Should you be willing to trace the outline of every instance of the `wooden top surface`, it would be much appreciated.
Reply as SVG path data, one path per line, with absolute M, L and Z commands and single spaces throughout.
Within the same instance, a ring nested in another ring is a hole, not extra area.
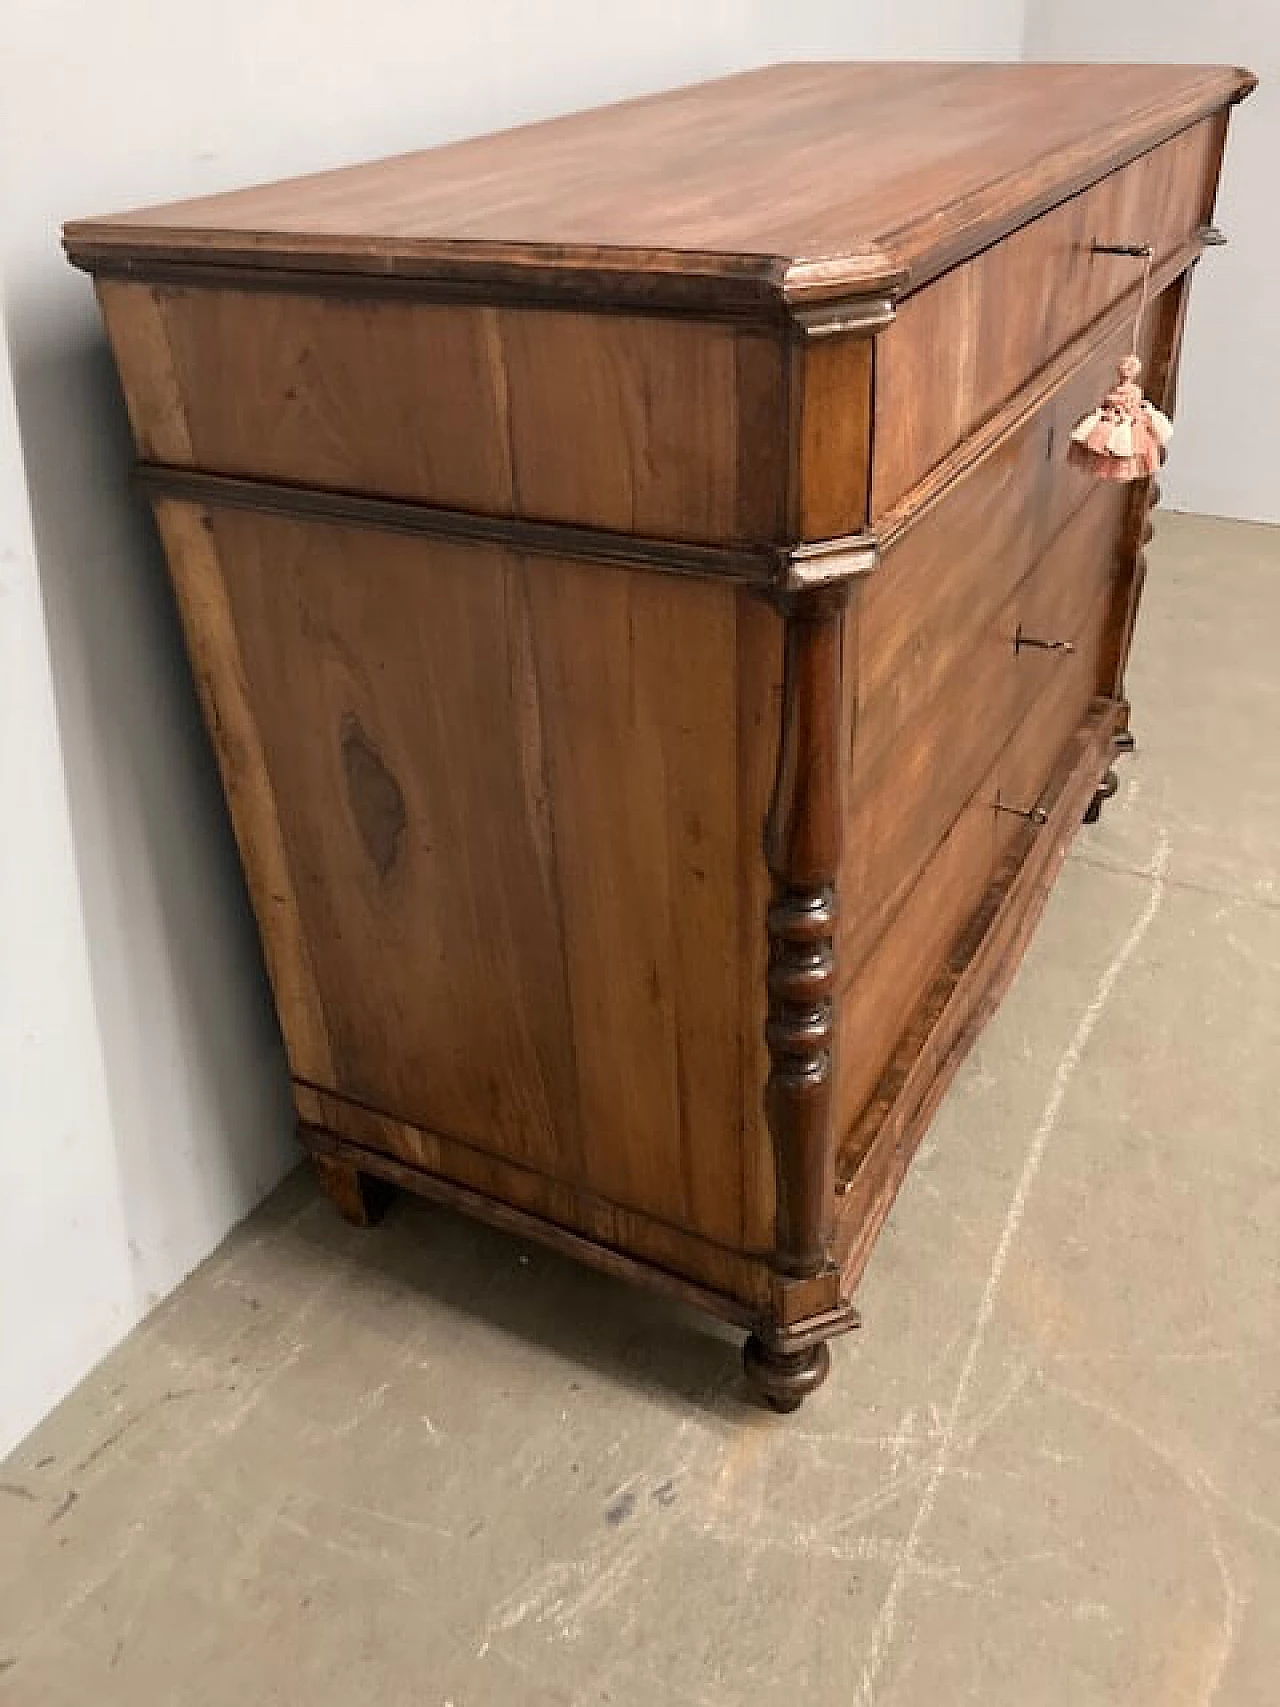
M 572 294 L 631 294 L 700 280 L 703 294 L 754 288 L 802 301 L 881 293 L 918 284 L 1254 86 L 1250 73 L 1229 67 L 817 63 L 780 65 L 433 149 L 254 188 L 68 225 L 64 238 L 73 260 L 90 267 L 209 263 L 482 282 L 520 280 Z

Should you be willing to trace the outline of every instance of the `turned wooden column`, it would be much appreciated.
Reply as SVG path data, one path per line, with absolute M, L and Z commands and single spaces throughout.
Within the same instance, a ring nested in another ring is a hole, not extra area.
M 766 922 L 769 936 L 767 1039 L 771 1063 L 764 1101 L 774 1157 L 776 1188 L 775 1265 L 782 1275 L 799 1279 L 815 1276 L 828 1266 L 834 1201 L 832 1044 L 834 1036 L 836 883 L 842 841 L 844 756 L 841 748 L 842 652 L 847 581 L 788 594 L 782 608 L 786 625 L 783 711 L 778 769 L 766 831 L 765 850 L 774 888 Z M 763 1331 L 749 1340 L 745 1359 L 752 1379 L 775 1409 L 792 1409 L 826 1377 L 830 1357 L 824 1341 L 791 1351 L 780 1338 Z
M 766 856 L 775 887 L 767 919 L 770 943 L 767 1034 L 771 1066 L 766 1092 L 766 1112 L 774 1150 L 777 1191 L 776 1262 L 785 1273 L 803 1277 L 817 1273 L 826 1262 L 834 1198 L 834 1157 L 830 1140 L 836 882 L 843 828 L 843 756 L 840 751 L 841 657 L 847 582 L 792 596 L 787 605 L 783 719 L 778 771 L 766 834 Z

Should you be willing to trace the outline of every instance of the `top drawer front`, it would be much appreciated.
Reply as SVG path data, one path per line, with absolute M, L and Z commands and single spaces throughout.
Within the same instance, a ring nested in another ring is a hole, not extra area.
M 780 342 L 760 331 L 677 319 L 469 305 L 286 290 L 164 285 L 101 279 L 98 287 L 140 454 L 150 460 L 217 473 L 419 502 L 489 515 L 524 517 L 697 542 L 780 539 L 785 497 L 784 393 Z
M 906 300 L 877 343 L 872 512 L 877 517 L 900 502 L 925 475 L 1079 333 L 1139 284 L 1141 264 L 1133 258 L 1093 254 L 1093 242 L 1152 243 L 1158 262 L 1189 241 L 1212 212 L 1224 120 L 1218 116 L 1189 129 L 1026 226 Z

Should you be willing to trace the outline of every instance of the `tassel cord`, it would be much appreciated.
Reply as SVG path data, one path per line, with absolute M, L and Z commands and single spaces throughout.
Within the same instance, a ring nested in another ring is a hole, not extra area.
M 1153 403 L 1146 399 L 1137 380 L 1143 365 L 1138 355 L 1143 321 L 1148 307 L 1155 246 L 1149 244 L 1124 251 L 1143 257 L 1143 269 L 1130 353 L 1120 362 L 1116 381 L 1103 398 L 1100 406 L 1082 419 L 1072 431 L 1068 454 L 1070 461 L 1098 479 L 1126 481 L 1149 477 L 1161 467 L 1172 430 L 1169 422 Z
M 1139 303 L 1135 319 L 1132 340 L 1132 350 L 1136 354 L 1138 350 L 1142 324 L 1145 317 L 1149 299 L 1150 282 L 1154 260 L 1154 245 L 1147 244 L 1145 248 Z

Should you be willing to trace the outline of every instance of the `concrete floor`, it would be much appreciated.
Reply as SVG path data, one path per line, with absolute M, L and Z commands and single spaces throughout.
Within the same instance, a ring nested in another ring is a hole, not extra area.
M 735 1341 L 689 1315 L 430 1207 L 402 1200 L 377 1234 L 347 1230 L 299 1173 L 0 1467 L 0 1703 L 5 1707 L 303 1704 L 309 1707 L 729 1707 L 736 1703 L 857 1707 L 1205 1707 L 1275 1707 L 1280 1687 L 1280 530 L 1164 517 L 1130 681 L 1141 748 L 1101 826 L 1082 834 L 1022 975 L 944 1104 L 863 1284 L 864 1330 L 837 1347 L 831 1382 L 789 1422 L 745 1405 Z

